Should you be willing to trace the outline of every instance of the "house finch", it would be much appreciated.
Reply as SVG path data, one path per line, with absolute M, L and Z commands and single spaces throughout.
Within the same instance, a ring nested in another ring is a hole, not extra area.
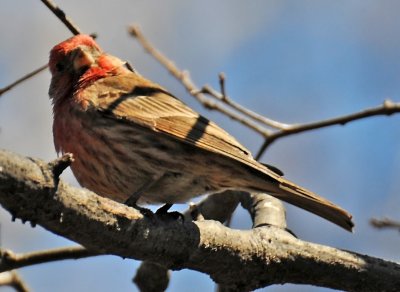
M 53 103 L 54 117 L 53 129 L 56 152 L 73 153 L 75 159 L 71 166 L 73 172 L 80 184 L 102 196 L 121 202 L 129 201 L 134 207 L 137 203 L 164 203 L 169 204 L 184 202 L 193 197 L 206 193 L 214 193 L 229 189 L 242 190 L 254 192 L 264 192 L 318 215 L 348 230 L 352 229 L 351 215 L 341 208 L 309 191 L 285 179 L 275 170 L 254 160 L 247 149 L 214 123 L 197 113 L 156 83 L 144 78 L 118 58 L 105 53 L 89 35 L 77 35 L 57 45 L 51 50 L 49 64 L 52 77 L 49 93 Z

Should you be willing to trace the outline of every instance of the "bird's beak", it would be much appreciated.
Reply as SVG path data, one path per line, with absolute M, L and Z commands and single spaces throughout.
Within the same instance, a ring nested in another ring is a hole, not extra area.
M 84 49 L 79 47 L 78 46 L 77 51 L 73 59 L 73 67 L 75 71 L 76 72 L 82 71 L 80 70 L 83 68 L 87 68 L 91 67 L 92 64 L 95 63 L 95 60 L 91 54 Z

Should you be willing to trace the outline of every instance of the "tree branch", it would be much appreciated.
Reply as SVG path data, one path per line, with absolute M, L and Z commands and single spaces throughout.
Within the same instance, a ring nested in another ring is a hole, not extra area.
M 193 217 L 201 218 L 201 220 L 208 219 L 216 220 L 222 223 L 228 219 L 236 208 L 241 197 L 241 192 L 231 191 L 226 191 L 221 193 L 215 194 L 207 197 L 196 205 L 192 205 L 190 209 L 184 213 L 185 220 L 189 220 Z M 168 286 L 170 275 L 168 268 L 146 261 L 144 261 L 138 269 L 134 278 L 134 282 L 141 291 L 165 291 L 166 287 Z M 225 206 L 222 209 L 221 206 Z M 155 281 L 154 279 L 159 279 Z
M 130 34 L 137 39 L 144 49 L 165 67 L 169 72 L 173 76 L 182 83 L 186 90 L 202 104 L 206 108 L 210 110 L 216 110 L 232 119 L 241 123 L 265 137 L 269 136 L 270 131 L 260 126 L 244 116 L 238 114 L 207 98 L 203 93 L 191 79 L 188 72 L 180 69 L 170 60 L 153 46 L 147 38 L 143 34 L 137 25 L 132 25 L 129 29 Z
M 70 18 L 66 16 L 65 12 L 56 5 L 53 1 L 49 0 L 41 0 L 45 6 L 47 6 L 60 20 L 74 35 L 81 34 L 81 30 L 74 24 L 73 23 Z
M 39 73 L 45 70 L 48 66 L 47 64 L 46 64 L 35 70 L 30 73 L 27 74 L 19 79 L 8 85 L 0 89 L 0 96 L 6 92 L 10 90 L 21 83 L 29 79 Z
M 278 199 L 266 194 L 260 193 L 247 193 L 243 192 L 241 196 L 241 203 L 244 208 L 248 210 L 252 218 L 253 224 L 253 228 L 264 226 L 274 226 L 283 229 L 287 229 L 285 209 L 282 202 Z
M 53 1 L 49 0 L 41 0 L 61 21 L 74 35 L 81 34 L 81 32 L 79 28 L 74 24 L 73 23 L 70 18 L 66 16 L 65 12 L 58 7 Z M 48 64 L 46 64 L 27 74 L 19 79 L 8 85 L 0 89 L 0 96 L 13 88 L 17 85 L 27 80 L 41 72 L 45 70 L 48 66 Z M 91 36 L 95 37 L 95 35 Z
M 16 291 L 21 292 L 28 292 L 30 291 L 27 285 L 26 284 L 16 271 L 8 271 L 10 272 L 6 272 L 0 273 L 0 286 L 8 286 L 13 287 Z
M 380 219 L 373 218 L 370 220 L 370 224 L 374 227 L 378 229 L 397 229 L 399 232 L 400 230 L 400 222 L 388 218 L 384 218 Z
M 8 271 L 19 268 L 28 266 L 56 261 L 70 259 L 77 259 L 100 255 L 99 253 L 92 252 L 82 247 L 76 246 L 78 247 L 67 247 L 34 252 L 25 253 L 21 254 L 17 254 L 9 250 L 0 250 L 0 272 Z
M 210 275 L 217 283 L 240 290 L 251 290 L 268 285 L 280 283 L 303 283 L 351 291 L 375 291 L 380 290 L 395 291 L 400 284 L 400 265 L 375 258 L 298 240 L 281 229 L 273 227 L 262 227 L 246 231 L 232 230 L 215 221 L 205 220 L 196 222 L 166 221 L 155 216 L 150 218 L 145 217 L 136 210 L 105 198 L 100 197 L 86 190 L 74 188 L 60 181 L 57 186 L 51 170 L 45 162 L 25 158 L 6 151 L 0 151 L 0 204 L 15 217 L 36 222 L 48 230 L 75 241 L 96 252 L 118 255 L 124 257 L 153 262 L 175 270 L 186 268 L 196 270 Z
M 247 116 L 256 121 L 270 127 L 278 129 L 284 129 L 290 126 L 289 124 L 282 123 L 271 119 L 254 112 L 247 108 L 236 102 L 228 96 L 221 93 L 217 91 L 208 85 L 204 85 L 201 90 L 202 93 L 207 94 L 212 97 L 228 105 L 237 111 L 245 116 Z
M 219 76 L 220 87 L 221 92 L 218 92 L 210 86 L 206 85 L 200 90 L 189 77 L 188 73 L 181 70 L 169 59 L 154 47 L 141 31 L 137 25 L 133 25 L 129 29 L 130 34 L 135 37 L 146 51 L 151 55 L 173 75 L 177 79 L 182 83 L 189 93 L 208 109 L 217 110 L 231 118 L 241 123 L 265 137 L 265 141 L 256 156 L 257 160 L 261 158 L 266 149 L 275 141 L 283 137 L 330 126 L 337 125 L 344 125 L 349 122 L 377 115 L 389 115 L 400 112 L 400 103 L 395 103 L 389 100 L 387 100 L 380 106 L 355 113 L 330 119 L 310 123 L 296 124 L 286 124 L 267 118 L 252 111 L 235 102 L 226 95 L 225 80 L 225 75 L 221 74 Z M 229 106 L 240 113 L 240 115 L 208 99 L 204 93 Z M 278 129 L 273 131 L 259 125 L 251 120 L 253 120 L 266 126 Z
M 369 117 L 380 115 L 386 115 L 388 116 L 400 112 L 400 103 L 396 103 L 390 100 L 385 100 L 382 105 L 373 108 L 362 110 L 362 111 L 343 116 L 338 117 L 310 123 L 299 124 L 295 124 L 291 125 L 283 130 L 277 131 L 270 135 L 266 138 L 264 143 L 260 149 L 256 157 L 258 158 L 261 157 L 264 152 L 272 143 L 278 139 L 283 137 L 308 131 L 331 126 L 336 125 L 344 125 L 351 122 Z

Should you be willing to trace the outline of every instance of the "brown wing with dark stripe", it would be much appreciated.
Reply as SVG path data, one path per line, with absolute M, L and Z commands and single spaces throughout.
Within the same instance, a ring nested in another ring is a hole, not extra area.
M 85 90 L 88 96 L 93 96 L 90 92 L 105 92 L 95 100 L 90 101 L 94 106 L 102 111 L 111 115 L 116 118 L 124 119 L 149 128 L 155 131 L 161 132 L 186 143 L 194 145 L 205 150 L 227 156 L 255 168 L 268 175 L 278 180 L 280 176 L 266 167 L 256 162 L 252 157 L 249 151 L 234 138 L 214 123 L 194 111 L 158 85 L 134 73 L 134 79 L 130 73 L 123 76 L 104 78 Z

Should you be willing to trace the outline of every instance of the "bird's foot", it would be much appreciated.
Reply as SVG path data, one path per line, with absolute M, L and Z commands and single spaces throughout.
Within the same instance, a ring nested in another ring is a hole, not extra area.
M 154 214 L 150 209 L 142 207 L 138 205 L 137 205 L 136 201 L 130 200 L 132 198 L 128 198 L 130 199 L 126 200 L 124 204 L 137 210 L 140 211 L 141 214 L 146 217 L 153 218 L 154 216 Z
M 170 218 L 174 220 L 182 219 L 183 222 L 184 220 L 184 215 L 181 213 L 176 211 L 168 212 L 168 211 L 171 207 L 173 204 L 166 203 L 166 204 L 159 208 L 155 213 L 156 215 L 161 217 L 164 218 Z

